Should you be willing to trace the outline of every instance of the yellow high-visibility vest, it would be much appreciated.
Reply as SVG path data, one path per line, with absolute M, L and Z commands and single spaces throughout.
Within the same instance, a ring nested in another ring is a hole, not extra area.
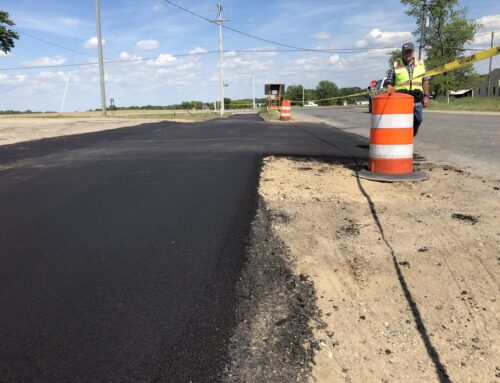
M 408 71 L 402 59 L 395 62 L 394 61 L 395 81 L 396 85 L 395 90 L 418 90 L 423 91 L 422 85 L 422 81 L 423 75 L 426 71 L 425 66 L 423 60 L 415 60 L 413 72 L 413 76 L 414 77 L 410 78 Z

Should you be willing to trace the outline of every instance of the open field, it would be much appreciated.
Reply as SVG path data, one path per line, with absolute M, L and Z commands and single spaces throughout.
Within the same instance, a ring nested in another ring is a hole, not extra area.
M 442 98 L 435 99 L 430 102 L 428 108 L 436 110 L 468 111 L 500 112 L 500 97 L 493 98 L 493 97 L 488 98 L 484 97 L 469 98 L 455 99 L 451 98 L 448 105 L 446 98 L 440 97 Z
M 273 220 L 273 231 L 288 249 L 297 276 L 314 281 L 324 324 L 316 328 L 316 335 L 320 346 L 313 369 L 314 382 L 495 382 L 500 376 L 499 354 L 500 340 L 498 292 L 500 259 L 498 255 L 500 240 L 498 229 L 500 206 L 498 197 L 500 182 L 485 180 L 454 169 L 427 164 L 424 169 L 431 176 L 428 181 L 417 183 L 379 183 L 356 179 L 350 164 L 336 164 L 327 160 L 295 159 L 268 157 L 261 172 L 260 193 Z
M 194 111 L 180 110 L 118 110 L 114 111 L 108 110 L 107 115 L 113 118 L 119 118 L 132 119 L 136 118 L 143 119 L 175 119 L 179 118 L 191 120 L 206 120 L 218 117 L 218 115 L 212 111 L 204 111 L 198 110 Z M 0 119 L 3 118 L 101 118 L 101 111 L 89 111 L 87 112 L 76 112 L 54 113 L 33 113 L 11 114 L 0 114 Z
M 198 111 L 194 112 L 180 111 L 146 110 L 122 110 L 116 112 L 114 116 L 112 112 L 108 112 L 108 117 L 102 118 L 99 112 L 51 113 L 38 113 L 7 115 L 0 115 L 0 145 L 4 145 L 47 138 L 87 133 L 134 126 L 153 122 L 168 121 L 184 123 L 200 122 L 220 117 L 212 112 Z

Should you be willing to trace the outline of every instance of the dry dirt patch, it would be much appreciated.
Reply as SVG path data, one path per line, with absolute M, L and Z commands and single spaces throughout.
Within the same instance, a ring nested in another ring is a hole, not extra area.
M 0 145 L 6 145 L 15 143 L 62 136 L 95 132 L 113 129 L 136 126 L 147 123 L 151 123 L 164 121 L 160 119 L 115 119 L 111 118 L 107 119 L 91 118 L 30 118 L 8 117 L 0 117 Z M 195 121 L 183 119 L 170 119 L 169 121 L 186 123 Z
M 261 175 L 260 194 L 276 218 L 272 225 L 273 232 L 287 245 L 294 260 L 296 273 L 310 276 L 318 292 L 318 305 L 328 326 L 315 334 L 322 348 L 317 354 L 312 380 L 320 382 L 500 382 L 498 302 L 500 255 L 499 182 L 486 181 L 448 168 L 429 167 L 430 180 L 420 183 L 376 183 L 357 179 L 346 166 L 314 160 L 302 160 L 270 157 L 266 159 Z

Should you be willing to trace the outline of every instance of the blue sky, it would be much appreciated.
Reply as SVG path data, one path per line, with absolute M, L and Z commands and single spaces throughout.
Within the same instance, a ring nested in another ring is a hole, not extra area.
M 218 50 L 218 30 L 216 26 L 182 11 L 161 0 L 101 0 L 101 18 L 105 60 L 152 59 L 105 66 L 107 99 L 114 98 L 117 105 L 164 105 L 189 100 L 211 101 L 218 98 L 218 54 L 207 54 L 175 57 L 191 53 L 201 53 Z M 94 66 L 63 67 L 57 68 L 44 66 L 96 62 L 95 0 L 66 1 L 58 0 L 1 0 L 0 9 L 8 11 L 22 37 L 9 55 L 0 54 L 0 109 L 59 111 L 67 88 L 64 111 L 86 110 L 100 106 L 98 67 Z M 244 1 L 225 0 L 223 17 L 229 19 L 228 26 L 269 40 L 300 47 L 338 49 L 399 47 L 404 41 L 414 41 L 415 20 L 404 14 L 405 9 L 398 0 L 309 0 Z M 388 68 L 386 50 L 381 49 L 346 53 L 297 52 L 256 52 L 238 53 L 233 51 L 287 49 L 240 35 L 223 29 L 224 36 L 226 96 L 233 98 L 252 97 L 252 72 L 255 76 L 257 97 L 262 96 L 265 83 L 303 84 L 307 87 L 315 87 L 320 80 L 331 80 L 341 87 L 355 86 L 366 87 L 370 80 L 382 77 Z M 485 25 L 484 31 L 498 30 L 495 44 L 500 45 L 500 9 L 498 0 L 462 0 L 460 4 L 468 6 L 469 18 L 479 20 Z M 194 0 L 174 0 L 178 4 L 208 18 L 216 19 L 216 1 Z M 491 36 L 481 35 L 474 41 L 474 47 L 489 47 Z M 479 72 L 486 73 L 488 62 L 478 65 Z M 493 67 L 500 67 L 500 59 L 496 56 Z M 44 67 L 37 69 L 26 69 L 31 66 Z M 20 68 L 11 71 L 4 68 Z

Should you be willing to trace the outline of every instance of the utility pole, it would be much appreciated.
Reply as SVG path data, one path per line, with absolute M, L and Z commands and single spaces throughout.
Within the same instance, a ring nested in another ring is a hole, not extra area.
M 304 108 L 305 106 L 305 88 L 303 84 L 302 87 L 302 91 L 303 89 L 302 96 L 302 102 Z
M 427 0 L 423 0 L 423 7 L 421 24 L 420 39 L 419 49 L 418 60 L 421 60 L 422 55 L 423 45 L 424 32 L 426 25 L 427 3 Z
M 254 71 L 252 74 L 252 79 L 253 95 L 253 107 L 254 111 L 256 109 L 255 92 L 255 80 Z
M 105 88 L 104 67 L 103 63 L 102 44 L 101 28 L 100 17 L 100 0 L 95 0 L 96 10 L 97 37 L 98 41 L 98 53 L 99 65 L 100 79 L 101 101 L 101 106 L 102 116 L 105 117 L 106 115 L 106 105 Z
M 218 2 L 217 5 L 218 12 L 218 16 L 217 20 L 211 21 L 219 24 L 219 41 L 220 63 L 220 98 L 221 102 L 220 109 L 220 115 L 223 116 L 224 114 L 224 89 L 223 66 L 223 60 L 222 37 L 222 25 L 224 21 L 230 21 L 222 19 L 222 12 L 223 8 L 220 2 Z
M 487 94 L 488 98 L 490 96 L 491 82 L 492 62 L 492 57 L 490 57 L 489 64 L 488 84 L 487 89 Z M 491 39 L 491 48 L 493 48 L 494 38 L 494 33 L 492 30 Z M 500 92 L 500 87 L 499 89 L 499 94 Z

